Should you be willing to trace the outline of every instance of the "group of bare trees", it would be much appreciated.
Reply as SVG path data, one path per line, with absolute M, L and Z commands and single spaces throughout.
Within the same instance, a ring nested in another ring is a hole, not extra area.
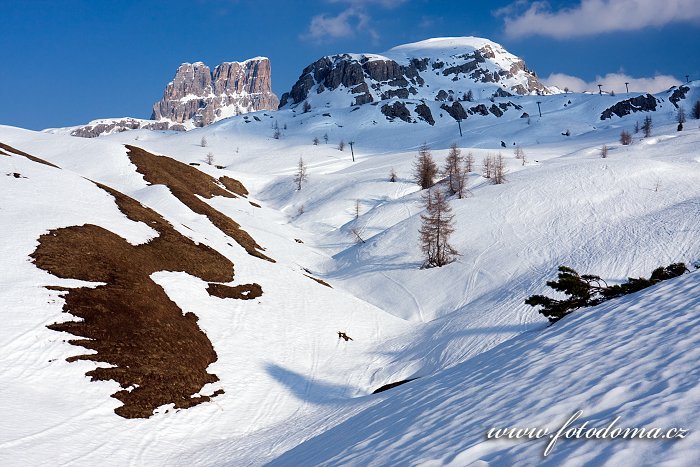
M 493 184 L 503 184 L 506 180 L 505 176 L 507 172 L 505 160 L 500 152 L 496 155 L 488 154 L 483 158 L 482 165 L 483 176 L 488 179 L 490 179 Z M 524 152 L 522 156 L 524 158 Z
M 456 144 L 452 144 L 446 158 L 444 168 L 440 172 L 427 144 L 423 144 L 419 149 L 414 165 L 414 180 L 425 192 L 422 197 L 425 211 L 421 216 L 421 225 L 419 230 L 421 250 L 424 257 L 423 267 L 440 267 L 452 262 L 458 253 L 449 243 L 450 236 L 455 230 L 453 213 L 448 201 L 448 196 L 455 195 L 461 199 L 467 195 L 468 176 L 474 167 L 474 156 L 469 152 L 465 158 Z M 506 174 L 505 161 L 501 153 L 494 156 L 488 154 L 484 160 L 484 176 L 491 179 L 494 184 L 504 183 Z M 293 180 L 297 190 L 301 190 L 307 179 L 307 167 L 300 156 Z M 436 178 L 439 174 L 443 175 L 447 190 L 442 190 L 440 186 L 435 186 Z M 360 203 L 358 199 L 354 206 L 355 221 L 359 219 L 360 211 Z M 393 182 L 397 180 L 396 172 L 392 168 L 389 180 Z M 516 152 L 516 157 L 525 159 L 524 152 L 520 148 Z M 359 241 L 364 241 L 358 230 L 353 231 Z
M 438 166 L 434 160 L 427 144 L 423 144 L 420 148 L 414 166 L 414 179 L 421 189 L 428 190 L 422 197 L 425 209 L 425 213 L 421 215 L 421 226 L 419 230 L 421 250 L 424 258 L 423 268 L 440 267 L 452 261 L 457 252 L 449 243 L 450 236 L 454 231 L 453 219 L 454 217 L 446 196 L 438 187 L 434 187 L 435 179 L 438 174 Z M 458 193 L 460 198 L 465 194 L 467 173 L 464 172 L 464 164 L 460 151 L 454 143 L 450 149 L 443 172 L 447 180 L 448 190 L 453 194 Z
M 435 185 L 435 179 L 438 174 L 438 167 L 433 158 L 427 145 L 423 144 L 420 148 L 414 166 L 414 180 L 423 190 L 428 190 L 423 196 L 425 212 L 421 217 L 420 238 L 421 248 L 424 258 L 424 267 L 439 267 L 451 262 L 458 253 L 449 243 L 450 235 L 454 232 L 453 215 L 447 197 L 454 194 L 461 199 L 468 195 L 468 174 L 474 170 L 474 157 L 471 152 L 464 156 L 456 144 L 452 144 L 445 161 L 445 165 L 441 172 L 446 187 L 444 191 Z M 488 155 L 483 159 L 483 176 L 489 178 L 493 184 L 504 184 L 507 171 L 506 162 L 502 154 Z M 525 162 L 525 153 L 519 146 L 514 153 L 517 158 Z M 392 169 L 392 180 L 396 178 Z
M 620 143 L 623 145 L 630 145 L 632 141 L 632 136 L 628 131 L 624 130 L 622 130 L 620 134 Z
M 644 118 L 643 123 L 640 128 L 639 121 L 635 122 L 634 131 L 634 135 L 642 131 L 645 138 L 650 137 L 652 133 L 653 123 L 651 116 L 647 116 Z M 623 145 L 630 145 L 632 142 L 632 135 L 627 131 L 623 129 L 620 134 L 619 142 Z M 685 115 L 682 106 L 679 110 L 678 118 L 680 123 L 681 119 L 681 114 L 683 122 L 685 121 Z M 604 156 L 601 150 L 601 156 L 606 158 L 607 154 L 607 150 Z M 682 125 L 683 124 L 679 124 L 679 132 L 682 128 Z
M 458 198 L 463 198 L 467 193 L 468 173 L 473 171 L 474 161 L 474 157 L 471 152 L 463 156 L 460 150 L 454 142 L 450 148 L 444 167 L 440 171 L 430 152 L 430 148 L 425 144 L 420 147 L 418 155 L 414 164 L 413 178 L 422 189 L 429 189 L 435 184 L 435 180 L 438 175 L 442 175 L 445 179 L 447 186 L 450 195 L 457 195 Z M 391 181 L 395 180 L 396 175 L 392 168 Z
M 456 143 L 453 143 L 450 148 L 443 171 L 443 173 L 447 180 L 448 188 L 450 194 L 455 195 L 460 199 L 464 198 L 467 192 L 468 175 L 473 165 L 473 156 L 470 152 L 466 158 L 461 154 L 461 150 L 457 147 Z
M 320 141 L 318 137 L 314 137 L 312 141 L 312 144 L 315 145 L 319 145 Z M 329 138 L 328 134 L 326 132 L 323 136 L 324 142 L 326 144 L 328 144 Z

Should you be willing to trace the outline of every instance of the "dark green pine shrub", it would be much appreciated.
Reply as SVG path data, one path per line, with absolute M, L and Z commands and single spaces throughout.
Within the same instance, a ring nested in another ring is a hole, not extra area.
M 684 263 L 674 263 L 668 266 L 655 269 L 652 273 L 649 279 L 643 278 L 628 278 L 628 282 L 621 284 L 607 287 L 602 293 L 605 300 L 615 298 L 642 290 L 659 282 L 679 276 L 688 271 Z
M 558 281 L 548 281 L 547 285 L 553 289 L 566 295 L 567 298 L 560 300 L 541 295 L 534 295 L 526 299 L 525 303 L 534 307 L 541 306 L 540 313 L 549 319 L 552 324 L 578 308 L 596 305 L 605 301 L 642 290 L 659 282 L 679 276 L 688 271 L 684 263 L 674 263 L 668 266 L 655 269 L 649 279 L 643 278 L 628 278 L 628 281 L 622 284 L 610 286 L 598 276 L 592 275 L 580 275 L 574 270 L 565 266 L 559 266 Z
M 596 304 L 600 302 L 599 294 L 602 289 L 600 277 L 592 275 L 585 275 L 581 276 L 574 270 L 565 266 L 559 266 L 558 281 L 548 281 L 546 285 L 568 296 L 568 298 L 561 300 L 555 299 L 541 295 L 534 295 L 528 298 L 525 303 L 532 306 L 542 306 L 539 312 L 549 319 L 552 323 L 557 321 L 574 310 L 579 308 Z

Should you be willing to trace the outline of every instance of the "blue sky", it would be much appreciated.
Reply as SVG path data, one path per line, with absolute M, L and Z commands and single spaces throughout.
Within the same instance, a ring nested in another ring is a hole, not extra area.
M 400 44 L 440 36 L 483 36 L 500 43 L 511 52 L 523 58 L 540 77 L 573 90 L 583 90 L 600 81 L 619 92 L 624 89 L 624 81 L 632 81 L 632 87 L 654 91 L 685 80 L 685 74 L 700 80 L 700 0 L 569 0 L 544 2 L 523 0 L 468 1 L 388 0 L 319 0 L 297 1 L 208 0 L 172 1 L 0 0 L 0 123 L 34 129 L 82 124 L 96 118 L 130 116 L 146 118 L 180 63 L 200 60 L 210 65 L 262 55 L 271 58 L 273 89 L 279 96 L 290 88 L 304 67 L 323 55 L 344 52 L 381 52 Z

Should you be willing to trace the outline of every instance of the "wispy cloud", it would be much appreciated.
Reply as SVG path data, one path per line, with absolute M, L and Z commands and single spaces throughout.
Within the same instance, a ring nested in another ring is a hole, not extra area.
M 347 5 L 346 9 L 335 15 L 323 13 L 312 17 L 306 32 L 299 37 L 303 39 L 318 42 L 327 42 L 338 39 L 354 37 L 361 34 L 368 35 L 375 43 L 379 38 L 379 34 L 372 25 L 372 19 L 368 11 L 368 7 L 380 7 L 386 9 L 394 9 L 407 1 L 405 0 L 325 0 L 331 4 L 340 4 Z
M 443 18 L 438 16 L 431 16 L 425 15 L 421 17 L 419 24 L 418 22 L 418 27 L 422 29 L 428 29 L 434 27 L 443 22 Z
M 609 92 L 624 93 L 626 89 L 625 83 L 629 83 L 630 92 L 647 92 L 656 93 L 667 89 L 672 86 L 682 84 L 679 80 L 672 76 L 668 75 L 657 75 L 653 77 L 646 77 L 638 78 L 632 77 L 623 73 L 609 73 L 604 76 L 599 76 L 594 80 L 589 82 L 577 77 L 561 73 L 555 73 L 544 79 L 544 83 L 549 86 L 556 86 L 562 89 L 568 88 L 570 91 L 579 92 L 598 92 L 598 83 L 603 85 L 603 91 Z
M 581 0 L 579 4 L 570 8 L 564 8 L 554 11 L 547 1 L 535 1 L 520 0 L 496 11 L 494 15 L 503 17 L 506 36 L 513 38 L 538 35 L 560 39 L 620 31 L 632 31 L 652 27 L 660 27 L 677 22 L 700 22 L 700 0 Z
M 300 37 L 318 42 L 324 42 L 337 39 L 353 37 L 359 33 L 364 33 L 369 35 L 373 40 L 377 40 L 379 36 L 377 32 L 370 26 L 370 17 L 363 9 L 352 7 L 343 11 L 335 16 L 323 14 L 317 15 L 312 18 L 306 33 Z

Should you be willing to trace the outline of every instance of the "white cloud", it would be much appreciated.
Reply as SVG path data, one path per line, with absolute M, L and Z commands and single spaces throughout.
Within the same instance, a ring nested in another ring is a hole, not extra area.
M 547 1 L 518 1 L 493 13 L 504 18 L 504 26 L 506 34 L 511 37 L 519 37 L 539 35 L 561 39 L 573 37 L 593 35 L 607 32 L 640 30 L 649 27 L 659 27 L 676 22 L 700 22 L 700 0 L 581 0 L 577 6 L 553 11 Z
M 613 91 L 620 94 L 626 92 L 626 88 L 625 83 L 629 83 L 629 88 L 630 92 L 648 92 L 655 93 L 663 91 L 672 86 L 682 84 L 679 80 L 672 76 L 668 75 L 659 75 L 649 78 L 635 78 L 622 73 L 609 73 L 604 76 L 597 76 L 595 80 L 588 82 L 577 77 L 568 75 L 561 73 L 554 73 L 543 80 L 546 85 L 551 86 L 556 86 L 562 89 L 567 88 L 571 91 L 578 92 L 598 92 L 598 84 L 602 84 L 603 91 L 608 92 Z
M 350 7 L 336 16 L 330 16 L 322 14 L 314 16 L 311 20 L 307 33 L 304 37 L 319 41 L 326 39 L 331 39 L 346 38 L 355 36 L 356 32 L 364 31 L 375 39 L 378 37 L 377 33 L 369 27 L 369 16 L 361 10 Z
M 321 14 L 312 16 L 307 32 L 301 35 L 301 39 L 309 39 L 318 42 L 327 41 L 336 39 L 354 37 L 359 34 L 368 35 L 375 43 L 379 38 L 379 34 L 371 25 L 372 20 L 367 11 L 367 7 L 376 6 L 387 9 L 394 9 L 408 0 L 326 0 L 327 3 L 336 4 L 344 4 L 348 6 L 345 10 L 336 15 Z
M 379 36 L 377 32 L 370 26 L 370 17 L 364 10 L 360 8 L 351 7 L 334 16 L 322 14 L 312 17 L 307 32 L 301 36 L 304 38 L 319 42 L 337 39 L 353 37 L 360 32 L 369 35 L 373 40 L 377 40 Z

